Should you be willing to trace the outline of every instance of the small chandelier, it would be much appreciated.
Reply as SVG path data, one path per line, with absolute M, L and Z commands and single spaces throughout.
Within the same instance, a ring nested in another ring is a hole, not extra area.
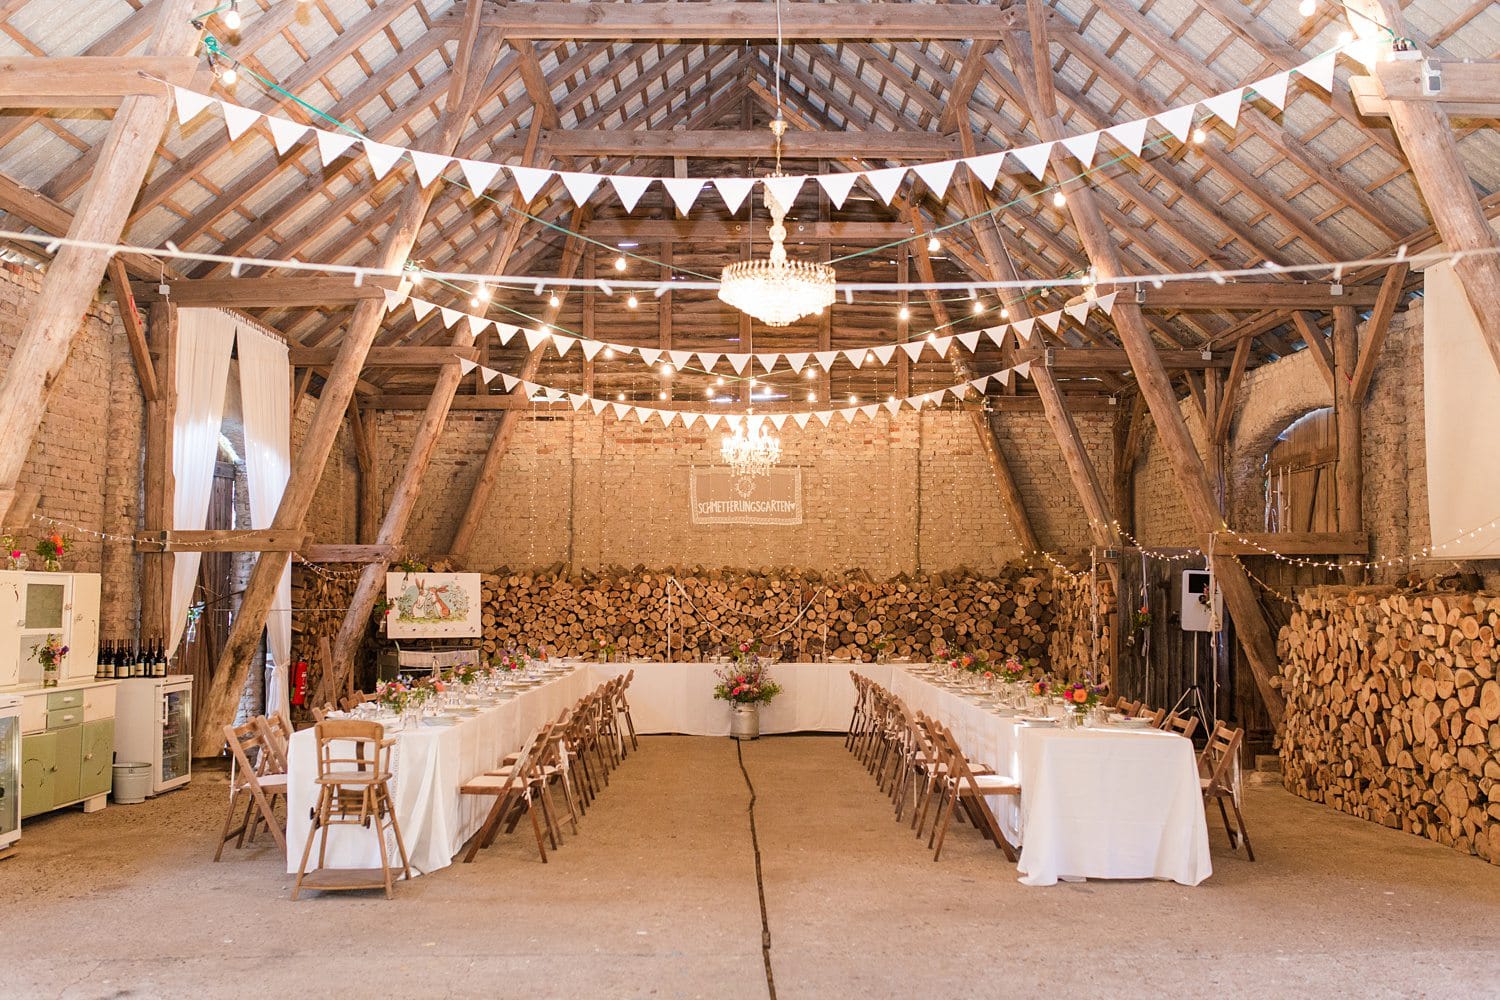
M 835 301 L 835 271 L 830 265 L 813 262 L 789 260 L 784 245 L 786 234 L 784 220 L 788 207 L 781 205 L 769 188 L 764 188 L 764 202 L 773 219 L 767 234 L 773 243 L 767 259 L 733 263 L 723 268 L 718 297 L 726 303 L 772 327 L 785 327 L 801 318 L 821 312 Z M 780 177 L 781 141 L 788 125 L 780 114 L 770 125 L 775 136 L 776 170 L 772 177 Z
M 724 436 L 721 443 L 722 460 L 738 476 L 766 476 L 779 463 L 781 447 L 779 438 L 763 423 L 752 431 L 747 430 L 748 420 L 735 426 L 733 433 Z

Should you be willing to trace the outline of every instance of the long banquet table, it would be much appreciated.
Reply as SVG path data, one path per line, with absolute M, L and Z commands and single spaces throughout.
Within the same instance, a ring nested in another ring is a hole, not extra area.
M 949 727 L 969 758 L 1021 779 L 1022 791 L 1018 807 L 1014 796 L 991 799 L 1005 834 L 1022 845 L 1018 866 L 1024 884 L 1041 886 L 1079 878 L 1164 879 L 1195 886 L 1211 874 L 1206 823 L 1193 744 L 1179 735 L 1152 730 L 1062 729 L 1023 726 L 1016 716 L 993 711 L 900 665 L 892 670 L 888 687 L 912 709 L 924 712 Z

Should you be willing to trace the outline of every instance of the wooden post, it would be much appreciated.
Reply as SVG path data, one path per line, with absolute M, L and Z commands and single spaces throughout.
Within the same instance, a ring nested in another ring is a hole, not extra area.
M 173 445 L 175 412 L 177 397 L 175 380 L 177 324 L 176 307 L 167 301 L 151 305 L 147 335 L 158 381 L 157 398 L 146 402 L 143 528 L 148 532 L 174 529 L 174 506 L 175 484 Z M 142 547 L 140 632 L 143 637 L 154 636 L 166 638 L 170 633 L 171 582 L 176 555 L 165 552 Z
M 351 399 L 348 415 L 351 435 L 354 441 L 358 476 L 358 492 L 356 518 L 356 537 L 359 543 L 374 543 L 381 520 L 378 443 L 375 423 L 378 418 L 376 413 L 363 414 L 356 399 Z
M 383 300 L 362 300 L 356 307 L 322 389 L 317 408 L 294 460 L 291 474 L 271 527 L 279 529 L 301 529 L 356 386 L 364 361 L 386 314 Z M 211 757 L 222 749 L 222 726 L 232 719 L 254 651 L 258 648 L 281 574 L 291 553 L 277 552 L 260 555 L 244 592 L 239 617 L 235 620 L 203 701 L 194 736 L 194 755 Z M 434 152 L 451 155 L 475 106 L 483 97 L 481 82 L 498 48 L 498 37 L 487 35 L 482 58 L 474 51 L 481 5 L 475 4 L 465 16 L 465 33 L 453 71 L 454 87 L 450 92 Z M 376 267 L 389 270 L 401 268 L 407 261 L 438 185 L 408 187 L 396 212 Z M 470 73 L 470 60 L 484 68 Z
M 1334 407 L 1337 457 L 1335 467 L 1335 487 L 1338 531 L 1346 533 L 1362 531 L 1362 424 L 1363 400 L 1357 396 L 1358 341 L 1356 313 L 1353 307 L 1342 306 L 1334 308 L 1333 356 L 1334 360 Z M 1362 576 L 1360 569 L 1346 560 L 1342 573 L 1345 584 L 1358 584 Z
M 66 364 L 74 338 L 90 303 L 94 300 L 112 254 L 107 251 L 63 245 L 48 268 L 38 298 L 26 312 L 25 324 L 0 386 L 0 522 L 5 518 L 21 471 L 43 418 L 51 390 Z M 69 238 L 106 244 L 118 242 L 132 204 L 159 145 L 172 107 L 168 90 L 157 94 L 122 98 L 68 231 Z M 199 41 L 199 31 L 190 24 L 197 0 L 162 0 L 153 33 L 145 52 L 149 56 L 191 56 Z

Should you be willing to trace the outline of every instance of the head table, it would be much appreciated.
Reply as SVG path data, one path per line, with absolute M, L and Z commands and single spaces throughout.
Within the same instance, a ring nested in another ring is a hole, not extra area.
M 855 702 L 851 668 L 890 688 L 898 697 L 950 727 L 971 759 L 1022 778 L 1023 793 L 1019 807 L 1008 797 L 995 802 L 1004 831 L 1022 846 L 1019 868 L 1027 885 L 1051 885 L 1060 878 L 1165 878 L 1193 886 L 1210 874 L 1206 827 L 1191 743 L 1179 736 L 1154 732 L 1029 729 L 1012 717 L 985 708 L 904 664 L 777 663 L 771 674 L 784 691 L 760 712 L 762 733 L 846 732 Z M 447 866 L 481 824 L 490 801 L 460 794 L 460 786 L 521 747 L 531 733 L 605 681 L 635 671 L 627 693 L 637 733 L 728 736 L 731 715 L 726 704 L 713 698 L 716 665 L 704 663 L 579 663 L 470 717 L 391 732 L 396 737 L 392 789 L 395 811 L 414 869 L 425 874 Z M 309 812 L 317 800 L 315 731 L 306 728 L 293 736 L 289 753 L 287 870 L 295 873 L 310 826 Z M 337 827 L 329 832 L 327 867 L 368 868 L 378 866 L 379 850 L 367 830 Z

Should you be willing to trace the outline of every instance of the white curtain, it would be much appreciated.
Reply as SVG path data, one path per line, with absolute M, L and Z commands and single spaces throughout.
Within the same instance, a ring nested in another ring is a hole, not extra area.
M 288 348 L 283 342 L 243 322 L 238 327 L 239 374 L 245 437 L 245 456 L 252 526 L 256 529 L 270 528 L 277 511 L 290 474 L 290 385 Z M 273 663 L 267 675 L 266 706 L 268 712 L 289 711 L 289 683 L 291 648 L 291 574 L 289 561 L 282 573 L 267 621 L 268 645 Z
M 174 380 L 177 396 L 173 433 L 174 498 L 174 528 L 178 530 L 204 530 L 213 486 L 212 479 L 218 456 L 225 393 L 236 323 L 230 315 L 213 309 L 179 308 Z M 175 651 L 183 635 L 202 553 L 189 550 L 176 553 L 172 579 L 169 651 Z

